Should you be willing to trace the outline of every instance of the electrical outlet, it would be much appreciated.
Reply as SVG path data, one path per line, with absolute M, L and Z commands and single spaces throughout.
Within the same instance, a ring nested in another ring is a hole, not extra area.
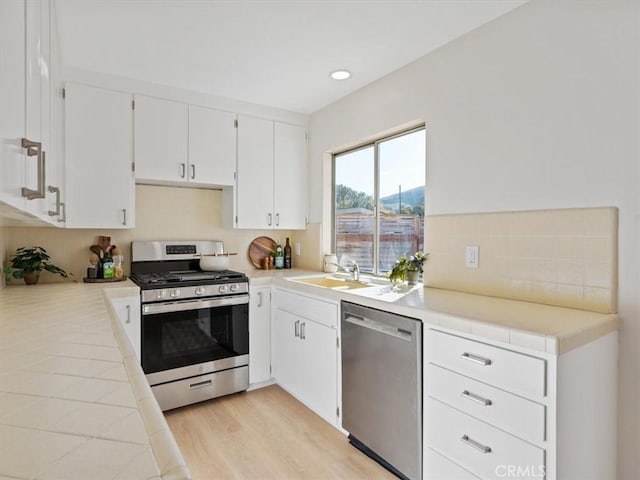
M 465 266 L 468 268 L 473 268 L 477 269 L 479 266 L 479 246 L 465 246 Z
M 300 256 L 301 254 L 301 245 L 299 242 L 295 242 L 294 247 L 295 254 L 296 256 Z

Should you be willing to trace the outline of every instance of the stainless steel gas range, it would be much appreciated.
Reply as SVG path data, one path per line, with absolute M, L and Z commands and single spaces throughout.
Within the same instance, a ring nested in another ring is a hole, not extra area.
M 223 252 L 222 241 L 177 241 L 173 242 L 132 242 L 131 278 L 141 289 L 141 353 L 142 367 L 160 406 L 163 411 L 248 389 L 249 342 L 248 313 L 249 298 L 247 277 L 242 273 L 229 270 L 208 273 L 199 269 L 199 256 Z

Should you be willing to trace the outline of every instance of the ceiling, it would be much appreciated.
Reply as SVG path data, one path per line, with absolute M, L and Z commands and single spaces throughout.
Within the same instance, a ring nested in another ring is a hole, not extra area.
M 55 0 L 63 65 L 125 77 L 249 102 L 306 114 L 311 113 L 411 62 L 450 41 L 527 2 L 520 0 L 373 0 L 292 0 L 288 1 L 154 0 Z M 330 72 L 338 68 L 349 69 L 354 75 L 349 80 L 337 81 L 329 77 Z

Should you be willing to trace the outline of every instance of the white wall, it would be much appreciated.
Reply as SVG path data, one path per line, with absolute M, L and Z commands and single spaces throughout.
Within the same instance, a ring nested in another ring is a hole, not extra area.
M 640 124 L 640 51 L 639 44 L 640 2 L 617 0 L 603 2 L 572 0 L 536 0 L 488 24 L 312 115 L 310 149 L 310 221 L 327 223 L 326 205 L 331 205 L 327 153 L 408 122 L 423 119 L 427 126 L 427 214 L 438 214 L 602 206 L 619 207 L 619 311 L 622 321 L 621 335 L 619 449 L 619 478 L 640 479 L 640 319 Z

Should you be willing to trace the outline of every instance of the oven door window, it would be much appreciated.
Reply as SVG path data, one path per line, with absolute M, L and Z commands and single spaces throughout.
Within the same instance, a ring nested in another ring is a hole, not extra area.
M 249 345 L 248 328 L 248 304 L 202 308 L 174 312 L 146 314 L 142 316 L 142 361 L 143 369 L 146 374 L 248 354 Z

